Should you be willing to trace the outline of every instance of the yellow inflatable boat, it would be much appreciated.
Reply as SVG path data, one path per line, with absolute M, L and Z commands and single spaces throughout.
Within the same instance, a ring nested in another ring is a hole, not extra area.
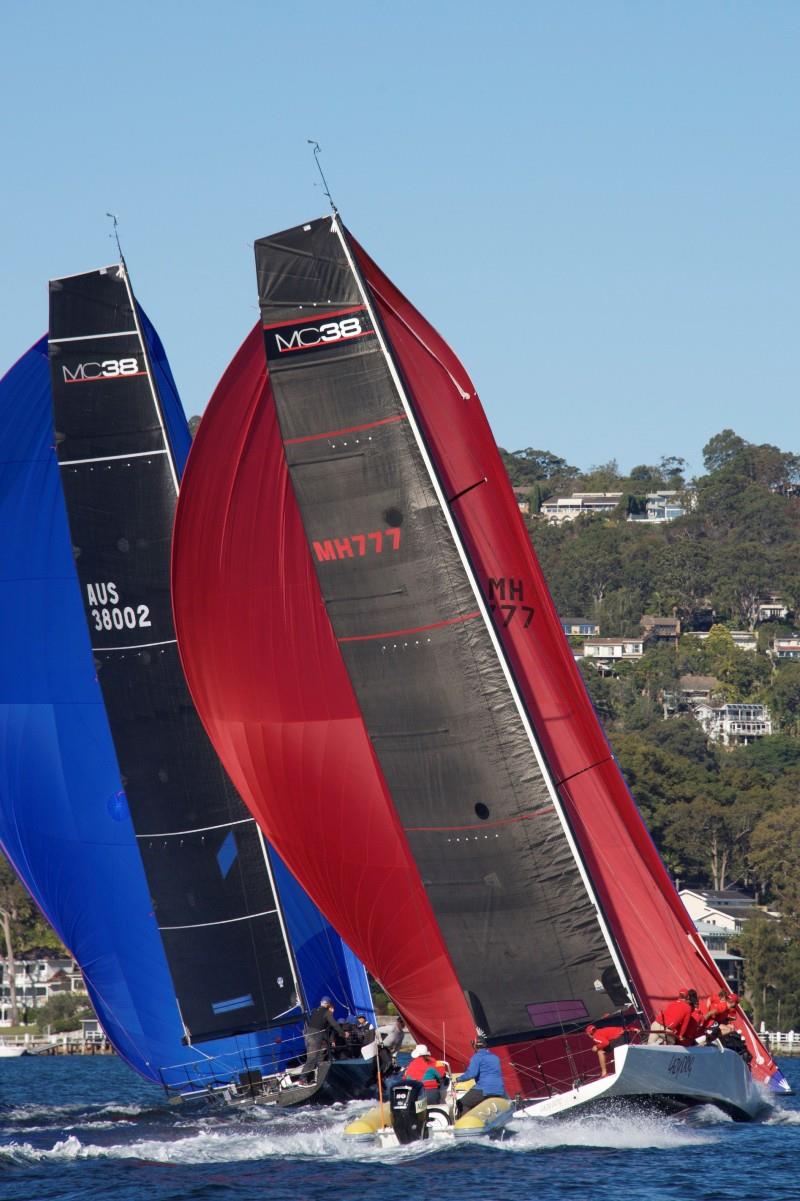
M 455 1138 L 497 1134 L 515 1113 L 514 1103 L 503 1097 L 488 1097 L 459 1117 L 457 1100 L 469 1091 L 472 1082 L 465 1082 L 457 1088 L 451 1083 L 447 1086 L 443 1099 L 430 1104 L 418 1082 L 405 1080 L 392 1087 L 388 1100 L 360 1115 L 346 1126 L 344 1133 L 348 1139 L 377 1142 L 380 1146 L 396 1146 L 432 1138 Z

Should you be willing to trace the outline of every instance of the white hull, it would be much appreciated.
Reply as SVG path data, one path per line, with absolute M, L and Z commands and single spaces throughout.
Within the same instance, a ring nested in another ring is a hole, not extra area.
M 702 1104 L 714 1104 L 738 1120 L 751 1120 L 771 1106 L 767 1096 L 754 1081 L 744 1060 L 733 1052 L 716 1046 L 691 1048 L 625 1045 L 614 1050 L 615 1071 L 606 1077 L 577 1087 L 568 1092 L 528 1104 L 517 1114 L 534 1117 L 562 1116 L 575 1111 L 611 1109 L 624 1103 L 671 1112 Z
M 0 1058 L 9 1057 L 18 1057 L 29 1053 L 29 1048 L 26 1044 L 0 1043 Z

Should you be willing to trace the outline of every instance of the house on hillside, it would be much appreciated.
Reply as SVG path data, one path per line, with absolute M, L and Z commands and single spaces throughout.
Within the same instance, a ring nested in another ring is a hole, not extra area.
M 568 497 L 554 498 L 544 502 L 539 512 L 549 521 L 560 524 L 586 514 L 608 514 L 615 511 L 623 500 L 624 492 L 577 492 Z M 685 510 L 677 498 L 681 495 L 678 491 L 663 490 L 646 494 L 644 513 L 628 514 L 628 521 L 650 523 L 663 523 L 684 515 Z
M 729 933 L 737 933 L 741 931 L 746 921 L 760 912 L 767 912 L 771 918 L 776 915 L 760 908 L 753 896 L 736 889 L 715 890 L 700 888 L 683 888 L 678 891 L 682 901 L 694 923 L 702 922 Z
M 756 621 L 763 622 L 774 620 L 783 620 L 789 615 L 789 609 L 784 599 L 778 593 L 771 593 L 761 599 L 758 607 Z
M 792 635 L 774 638 L 769 653 L 775 661 L 797 660 L 800 659 L 800 633 L 793 633 Z
M 564 633 L 569 637 L 590 637 L 599 635 L 600 629 L 599 622 L 584 618 L 569 618 L 559 617 Z
M 552 523 L 559 524 L 574 520 L 581 515 L 611 513 L 617 508 L 623 496 L 623 492 L 611 492 L 607 493 L 576 493 L 571 496 L 551 499 L 542 503 L 539 513 Z
M 677 647 L 681 629 L 681 624 L 679 619 L 671 617 L 662 617 L 651 615 L 643 615 L 641 619 L 640 624 L 644 632 L 644 642 L 649 643 L 664 644 Z
M 714 692 L 721 687 L 719 680 L 712 676 L 696 675 L 688 675 L 681 676 L 679 682 L 680 697 L 681 701 L 690 706 L 700 703 L 709 703 Z
M 583 647 L 583 654 L 584 658 L 593 660 L 598 669 L 602 670 L 608 668 L 613 662 L 641 659 L 644 653 L 644 642 L 642 638 L 618 637 L 591 637 L 584 640 Z
M 628 515 L 628 522 L 642 522 L 654 524 L 659 524 L 672 521 L 685 515 L 686 509 L 679 499 L 682 493 L 672 490 L 663 490 L 647 494 L 644 513 L 632 513 Z
M 14 976 L 19 1012 L 34 1010 L 44 1004 L 56 994 L 73 992 L 85 994 L 85 988 L 82 976 L 72 959 L 42 952 L 40 956 L 35 954 L 16 960 Z M 0 1026 L 10 1024 L 11 990 L 7 962 L 0 967 Z
M 727 747 L 734 746 L 747 745 L 756 739 L 773 734 L 773 725 L 770 712 L 764 704 L 742 703 L 733 703 L 717 705 L 706 702 L 701 702 L 692 706 L 694 716 L 701 724 L 709 740 Z
M 743 958 L 732 950 L 729 944 L 735 937 L 730 931 L 711 922 L 695 921 L 695 928 L 729 987 L 736 993 L 741 993 L 744 987 Z

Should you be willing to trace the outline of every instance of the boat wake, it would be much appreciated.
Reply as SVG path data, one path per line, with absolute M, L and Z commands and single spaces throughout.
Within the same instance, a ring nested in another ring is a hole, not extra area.
M 459 1155 L 468 1149 L 525 1155 L 569 1146 L 624 1150 L 679 1150 L 716 1142 L 708 1127 L 715 1119 L 710 1113 L 702 1132 L 680 1120 L 631 1115 L 558 1121 L 516 1118 L 501 1139 L 435 1140 L 386 1151 L 369 1142 L 356 1144 L 343 1136 L 344 1126 L 360 1105 L 335 1106 L 326 1110 L 287 1112 L 257 1108 L 245 1114 L 209 1113 L 202 1116 L 118 1106 L 97 1107 L 80 1115 L 63 1106 L 46 1111 L 23 1107 L 16 1130 L 6 1127 L 4 1143 L 0 1148 L 0 1163 L 21 1165 L 88 1160 L 134 1160 L 141 1163 L 198 1165 L 275 1160 L 395 1163 L 448 1152 Z M 37 1124 L 25 1124 L 35 1113 Z M 111 1120 L 108 1110 L 118 1115 Z
M 560 1147 L 592 1147 L 600 1149 L 656 1149 L 665 1150 L 699 1146 L 715 1142 L 715 1137 L 708 1132 L 699 1133 L 681 1119 L 670 1119 L 647 1114 L 629 1114 L 624 1115 L 590 1116 L 571 1118 L 567 1121 L 520 1118 L 513 1121 L 509 1129 L 512 1136 L 495 1145 L 505 1150 L 516 1152 L 547 1150 Z M 720 1120 L 727 1120 L 724 1115 L 719 1114 Z

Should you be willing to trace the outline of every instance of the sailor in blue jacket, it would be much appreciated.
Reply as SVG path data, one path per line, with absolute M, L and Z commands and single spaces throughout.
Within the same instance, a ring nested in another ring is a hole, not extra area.
M 473 1044 L 475 1051 L 464 1073 L 457 1077 L 455 1081 L 474 1080 L 474 1086 L 459 1101 L 460 1112 L 464 1113 L 476 1106 L 486 1097 L 507 1097 L 502 1075 L 501 1065 L 499 1057 L 488 1049 L 485 1036 L 479 1032 Z

